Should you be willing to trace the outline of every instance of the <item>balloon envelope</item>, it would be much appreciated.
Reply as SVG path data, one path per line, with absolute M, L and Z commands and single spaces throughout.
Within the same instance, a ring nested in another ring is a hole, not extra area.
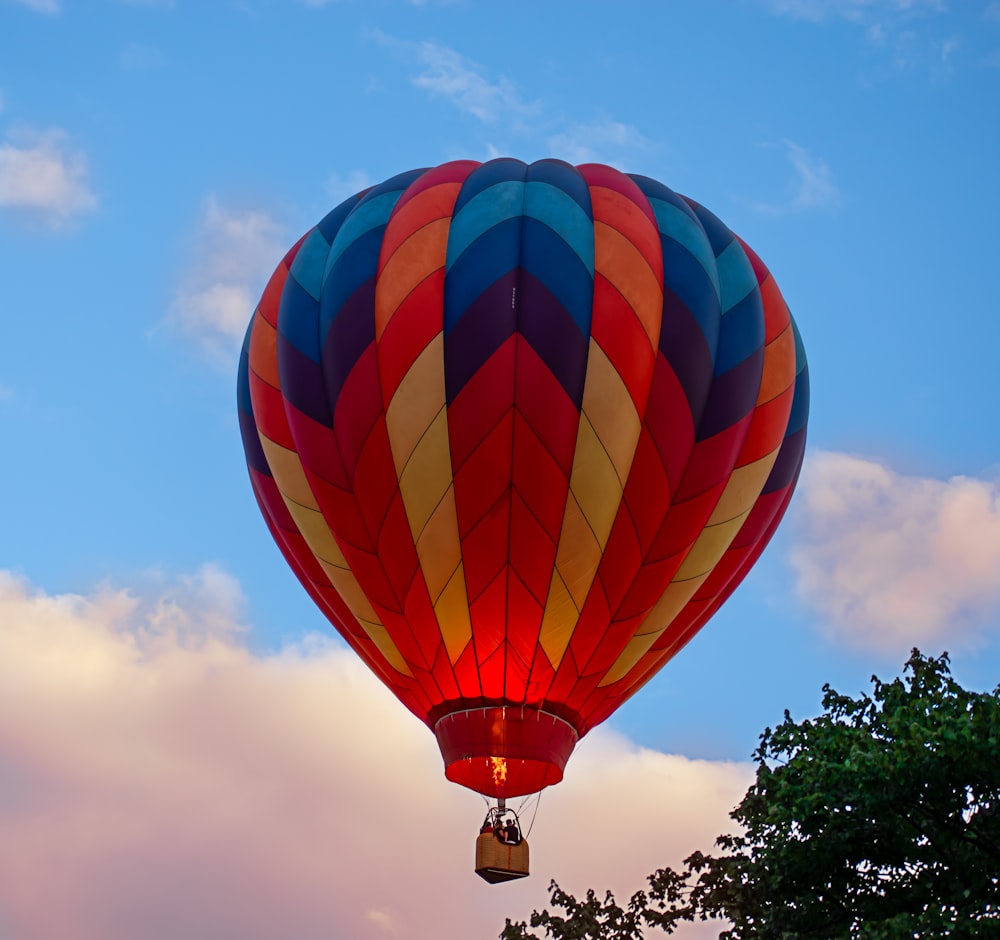
M 490 796 L 515 797 L 558 782 L 576 741 L 634 693 L 688 641 L 741 581 L 772 535 L 791 497 L 804 452 L 808 391 L 805 359 L 793 321 L 772 276 L 753 251 L 704 208 L 653 180 L 601 166 L 501 159 L 482 164 L 466 160 L 404 173 L 347 200 L 298 241 L 271 276 L 248 329 L 239 376 L 239 414 L 252 487 L 273 538 L 307 591 L 352 648 L 439 740 L 448 778 Z

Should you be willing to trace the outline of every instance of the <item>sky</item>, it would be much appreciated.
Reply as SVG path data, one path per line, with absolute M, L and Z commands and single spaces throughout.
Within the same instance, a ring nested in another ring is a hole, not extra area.
M 1000 483 L 997 248 L 1000 211 L 1000 1 L 988 0 L 744 0 L 484 3 L 471 0 L 0 0 L 0 689 L 0 940 L 173 940 L 490 937 L 545 903 L 550 878 L 572 891 L 609 888 L 624 899 L 655 869 L 710 847 L 753 777 L 752 752 L 765 725 L 818 714 L 824 682 L 852 695 L 900 672 L 911 648 L 951 655 L 954 675 L 968 688 L 993 689 L 1000 681 Z M 434 737 L 367 674 L 315 610 L 271 542 L 250 491 L 237 424 L 235 386 L 239 343 L 267 276 L 293 242 L 349 194 L 411 168 L 502 155 L 601 162 L 656 178 L 710 208 L 753 247 L 773 273 L 800 327 L 811 368 L 812 398 L 807 461 L 787 519 L 752 574 L 706 628 L 643 691 L 578 745 L 564 782 L 524 809 L 531 828 L 532 878 L 491 888 L 472 874 L 472 843 L 485 807 L 480 797 L 445 781 Z M 714 936 L 711 926 L 692 925 L 681 938 Z

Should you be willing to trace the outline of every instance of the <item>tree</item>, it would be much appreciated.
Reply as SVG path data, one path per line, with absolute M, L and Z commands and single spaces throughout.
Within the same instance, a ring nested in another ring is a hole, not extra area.
M 591 890 L 582 901 L 551 884 L 550 904 L 565 915 L 545 910 L 531 914 L 530 923 L 508 921 L 500 940 L 641 940 L 647 927 L 670 934 L 680 922 L 721 918 L 732 924 L 719 935 L 727 940 L 884 940 L 938 938 L 1000 938 L 1000 685 L 992 694 L 966 691 L 951 678 L 948 654 L 933 660 L 913 650 L 902 677 L 886 683 L 873 676 L 873 694 L 851 699 L 824 685 L 822 716 L 796 723 L 786 710 L 782 724 L 764 731 L 755 754 L 757 778 L 731 816 L 741 832 L 718 837 L 716 856 L 693 852 L 679 872 L 666 867 L 648 876 L 649 889 L 635 893 L 624 908 L 608 892 L 602 900 Z

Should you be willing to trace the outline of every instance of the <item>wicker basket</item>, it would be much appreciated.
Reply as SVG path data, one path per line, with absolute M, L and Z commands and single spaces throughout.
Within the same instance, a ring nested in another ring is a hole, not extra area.
M 527 841 L 523 838 L 517 846 L 501 843 L 491 831 L 479 834 L 476 843 L 476 863 L 475 870 L 478 875 L 491 884 L 526 877 L 529 873 L 529 850 Z

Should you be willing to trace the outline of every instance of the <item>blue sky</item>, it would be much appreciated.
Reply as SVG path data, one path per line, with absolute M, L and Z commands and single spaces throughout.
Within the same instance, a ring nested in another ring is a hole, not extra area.
M 75 936 L 33 904 L 29 873 L 51 871 L 58 819 L 90 826 L 109 812 L 126 828 L 152 797 L 215 833 L 219 807 L 195 798 L 200 762 L 177 755 L 177 735 L 109 718 L 130 711 L 162 729 L 202 722 L 182 707 L 194 699 L 234 733 L 206 747 L 221 780 L 242 780 L 235 738 L 267 766 L 267 747 L 286 748 L 285 734 L 251 728 L 246 689 L 307 689 L 358 716 L 383 701 L 353 669 L 272 545 L 250 495 L 236 421 L 235 366 L 241 336 L 267 275 L 294 240 L 348 194 L 411 167 L 501 155 L 603 162 L 654 177 L 706 205 L 752 245 L 774 273 L 804 336 L 813 386 L 807 466 L 789 518 L 753 574 L 710 625 L 601 734 L 591 753 L 656 764 L 649 778 L 606 783 L 601 810 L 679 792 L 694 793 L 700 825 L 686 841 L 622 820 L 620 863 L 584 865 L 549 828 L 533 844 L 540 876 L 471 907 L 447 925 L 489 936 L 543 900 L 547 878 L 632 890 L 649 870 L 711 840 L 747 781 L 745 763 L 764 724 L 817 712 L 824 681 L 851 693 L 899 670 L 911 646 L 950 652 L 960 681 L 990 689 L 1000 680 L 1000 454 L 996 433 L 1000 112 L 1000 3 L 991 0 L 752 0 L 608 4 L 279 0 L 101 0 L 0 0 L 0 421 L 6 456 L 0 467 L 0 844 L 0 875 L 19 845 L 20 892 L 0 886 L 0 938 Z M 352 799 L 367 806 L 363 754 L 346 769 L 336 752 L 376 733 L 421 754 L 428 768 L 422 791 L 433 819 L 457 818 L 457 855 L 478 804 L 443 780 L 431 735 L 403 715 L 386 730 L 327 726 L 327 713 L 306 710 L 303 744 L 273 784 L 289 814 L 300 801 L 288 779 L 359 786 Z M 134 904 L 129 926 L 154 939 L 163 895 L 197 894 L 169 860 L 205 874 L 235 864 L 229 848 L 172 842 L 176 817 L 164 808 L 162 826 L 112 852 L 101 838 L 80 842 L 79 865 L 95 874 L 74 903 L 95 913 L 95 936 L 114 936 L 111 860 L 142 859 L 162 874 Z M 306 936 L 390 936 L 466 870 L 463 864 L 358 915 L 358 893 L 320 902 L 303 875 L 294 894 L 268 910 Z M 583 745 L 563 786 L 544 795 L 540 820 L 589 804 Z M 221 924 L 247 919 L 242 936 L 270 935 L 245 900 L 252 873 L 232 874 L 233 906 L 210 907 Z M 265 826 L 256 847 L 310 871 L 315 862 Z M 168 786 L 136 769 L 138 741 L 151 761 L 191 769 Z M 84 734 L 112 742 L 98 769 L 67 745 Z M 206 916 L 183 924 L 189 936 L 222 937 Z M 341 819 L 331 820 L 336 841 L 361 838 Z M 388 802 L 410 800 L 387 787 L 372 827 Z M 292 720 L 282 700 L 264 713 Z M 271 804 L 248 802 L 247 820 Z

